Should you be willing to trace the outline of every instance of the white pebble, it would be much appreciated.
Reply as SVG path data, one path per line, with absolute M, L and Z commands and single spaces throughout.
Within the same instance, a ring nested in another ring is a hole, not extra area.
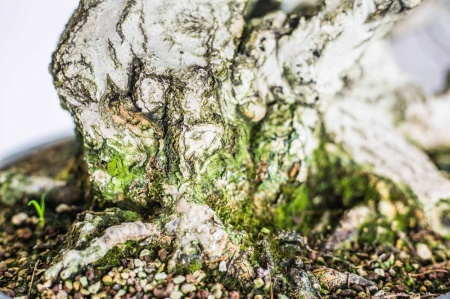
M 12 215 L 11 222 L 12 224 L 17 226 L 22 224 L 23 223 L 28 219 L 28 215 L 26 213 L 22 212 L 21 212 L 17 214 L 13 216 Z
M 181 287 L 181 291 L 185 294 L 190 293 L 188 292 L 192 292 L 196 290 L 196 287 L 192 284 L 183 284 Z
M 173 299 L 181 299 L 183 297 L 183 293 L 179 291 L 174 291 L 170 294 L 170 298 Z
M 167 278 L 167 274 L 164 272 L 160 272 L 162 273 L 157 273 L 155 276 L 155 280 L 162 280 Z
M 221 272 L 226 272 L 227 270 L 227 266 L 225 261 L 221 261 L 223 262 L 220 262 L 218 271 L 219 270 Z
M 145 249 L 141 251 L 139 255 L 140 259 L 141 258 L 144 256 L 149 256 L 151 254 L 150 250 L 146 249 Z
M 88 285 L 88 281 L 86 277 L 87 276 L 84 276 L 80 278 L 79 281 L 80 282 L 82 286 L 86 287 Z
M 120 299 L 124 294 L 125 296 L 126 292 L 124 289 L 121 289 L 121 291 L 120 289 L 114 297 L 114 299 Z
M 427 245 L 423 243 L 419 243 L 416 245 L 417 255 L 423 260 L 428 260 L 432 259 L 433 255 L 431 251 Z
M 384 270 L 380 268 L 376 268 L 375 270 L 374 268 L 374 272 L 378 275 L 383 277 L 385 276 L 385 272 Z
M 68 294 L 63 290 L 59 290 L 56 297 L 58 299 L 66 299 L 68 298 Z
M 63 204 L 59 204 L 55 209 L 55 212 L 59 214 L 64 212 L 68 212 L 72 211 L 72 208 L 66 204 L 62 203 Z
M 146 264 L 144 262 L 139 259 L 134 259 L 134 267 L 137 268 L 142 267 Z
M 180 284 L 184 282 L 186 280 L 184 276 L 180 275 L 178 276 L 177 276 L 173 278 L 173 282 L 176 284 Z
M 101 285 L 101 283 L 99 280 L 98 282 L 93 284 L 88 287 L 88 291 L 92 294 L 96 294 L 99 290 Z

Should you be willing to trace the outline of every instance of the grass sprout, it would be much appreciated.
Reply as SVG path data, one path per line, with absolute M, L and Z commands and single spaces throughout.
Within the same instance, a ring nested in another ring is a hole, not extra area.
M 38 215 L 40 221 L 39 224 L 40 228 L 43 228 L 45 225 L 45 194 L 42 194 L 40 199 L 40 203 L 39 203 L 35 200 L 34 199 L 29 202 L 28 205 L 33 205 Z

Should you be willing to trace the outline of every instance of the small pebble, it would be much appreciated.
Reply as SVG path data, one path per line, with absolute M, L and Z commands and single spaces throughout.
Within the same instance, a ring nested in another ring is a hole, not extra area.
M 79 291 L 81 283 L 78 281 L 74 281 L 73 284 L 73 290 L 77 292 Z
M 126 280 L 127 279 L 129 278 L 129 274 L 125 272 L 123 272 L 120 274 L 122 278 Z
M 139 255 L 140 259 L 141 258 L 145 256 L 149 256 L 151 254 L 150 250 L 146 249 L 145 249 L 141 251 Z
M 112 285 L 113 281 L 112 277 L 108 275 L 104 275 L 106 276 L 103 276 L 102 281 L 105 285 L 110 286 L 108 285 Z
M 223 293 L 222 290 L 222 285 L 218 284 L 216 284 L 211 287 L 211 291 L 212 295 L 216 298 L 221 298 Z
M 144 289 L 145 289 L 146 292 L 152 291 L 154 289 L 154 285 L 149 283 L 149 284 L 146 285 Z
M 131 277 L 127 279 L 127 285 L 134 285 L 136 280 L 135 278 L 131 278 Z
M 194 283 L 196 282 L 196 278 L 191 274 L 188 274 L 184 277 L 186 278 L 186 282 L 189 283 Z
M 264 281 L 260 278 L 258 278 L 254 280 L 254 285 L 256 289 L 261 288 L 263 285 L 264 287 Z
M 145 263 L 139 259 L 134 259 L 134 267 L 137 268 L 145 266 Z
M 33 234 L 30 228 L 26 227 L 25 228 L 21 228 L 17 229 L 16 233 L 19 238 L 25 239 L 29 239 L 32 235 Z
M 384 277 L 385 275 L 385 274 L 384 270 L 380 268 L 376 268 L 375 270 L 374 268 L 374 272 L 379 276 Z
M 381 290 L 377 292 L 373 295 L 379 297 L 380 297 L 385 295 L 385 291 L 383 290 Z
M 184 297 L 182 296 L 184 296 L 182 292 L 178 291 L 174 291 L 170 294 L 170 298 L 173 299 L 180 299 Z
M 66 299 L 68 298 L 68 294 L 63 290 L 59 290 L 56 297 L 58 299 Z
M 166 293 L 168 293 L 165 289 L 161 288 L 155 288 L 153 291 L 153 295 L 158 298 L 165 298 L 168 294 Z
M 88 281 L 86 276 L 84 276 L 79 279 L 79 280 L 82 286 L 85 287 L 88 285 Z
M 167 278 L 167 274 L 164 272 L 160 272 L 162 273 L 157 273 L 155 276 L 155 280 L 162 280 Z
M 340 296 L 344 296 L 355 297 L 356 293 L 354 290 L 349 289 L 345 289 L 341 291 Z
M 72 285 L 72 281 L 68 280 L 67 279 L 64 283 L 64 287 L 65 287 L 70 291 L 71 291 L 73 287 Z
M 141 287 L 144 288 L 146 287 L 144 286 L 146 286 L 148 282 L 147 279 L 141 279 L 139 282 Z
M 161 260 L 165 260 L 167 256 L 167 251 L 163 248 L 162 248 L 158 251 L 158 255 Z
M 92 294 L 96 294 L 99 290 L 101 286 L 101 282 L 99 280 L 98 282 L 93 284 L 88 287 L 88 291 Z
M 218 270 L 221 272 L 226 272 L 227 270 L 227 265 L 225 261 L 221 261 L 223 262 L 220 262 Z
M 193 284 L 183 284 L 181 287 L 181 293 L 182 291 L 185 295 L 186 294 L 190 292 L 194 292 L 196 289 L 196 288 Z
M 197 297 L 200 298 L 207 298 L 210 294 L 210 292 L 209 291 L 204 289 L 200 289 L 197 293 Z
M 122 289 L 121 290 L 120 289 L 114 297 L 115 298 L 119 298 L 125 295 L 126 293 L 126 291 Z
M 196 278 L 198 278 L 201 274 L 203 271 L 199 270 L 196 270 L 192 275 Z
M 173 278 L 173 282 L 176 284 L 180 284 L 184 282 L 186 281 L 184 280 L 186 280 L 184 276 L 180 275 L 178 276 L 177 276 Z
M 423 243 L 419 243 L 416 245 L 417 255 L 423 260 L 428 260 L 432 259 L 433 255 L 431 251 L 427 245 Z
M 113 279 L 113 281 L 114 283 L 122 286 L 126 284 L 126 281 L 122 279 L 120 275 L 116 275 Z
M 59 214 L 61 213 L 68 212 L 72 211 L 73 209 L 73 208 L 66 204 L 62 203 L 63 204 L 59 204 L 55 209 L 55 212 Z
M 12 224 L 18 226 L 22 224 L 28 219 L 28 215 L 26 214 L 27 213 L 21 212 L 17 214 L 12 216 L 11 221 Z
M 197 282 L 201 282 L 206 276 L 206 275 L 207 274 L 202 271 L 196 279 Z
M 114 290 L 118 291 L 123 288 L 122 287 L 121 285 L 116 283 L 116 285 L 115 283 L 112 287 L 113 291 Z

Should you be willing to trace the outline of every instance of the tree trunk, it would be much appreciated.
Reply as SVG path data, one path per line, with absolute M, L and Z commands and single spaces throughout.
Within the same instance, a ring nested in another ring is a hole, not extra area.
M 217 269 L 224 261 L 229 265 L 226 271 L 238 280 L 254 278 L 256 265 L 290 277 L 294 292 L 308 299 L 319 295 L 315 281 L 325 288 L 321 271 L 296 273 L 296 267 L 281 270 L 263 261 L 261 244 L 256 243 L 262 231 L 298 230 L 302 235 L 329 223 L 337 228 L 327 244 L 328 250 L 343 246 L 343 232 L 356 236 L 362 225 L 381 216 L 398 228 L 421 206 L 424 213 L 423 225 L 429 224 L 435 232 L 448 236 L 450 183 L 421 150 L 409 143 L 404 135 L 426 149 L 449 146 L 448 135 L 440 124 L 420 115 L 426 109 L 436 116 L 444 102 L 427 102 L 419 89 L 405 79 L 395 66 L 382 39 L 397 20 L 422 1 L 416 0 L 309 1 L 288 13 L 273 7 L 265 11 L 256 1 L 234 0 L 165 0 L 151 1 L 129 0 L 82 0 L 66 28 L 53 58 L 51 69 L 62 104 L 74 117 L 82 141 L 95 207 L 108 207 L 104 215 L 110 215 L 104 235 L 93 240 L 96 222 L 88 217 L 74 227 L 72 237 L 77 243 L 74 250 L 64 250 L 45 275 L 45 279 L 69 278 L 82 267 L 98 260 L 116 245 L 131 240 L 144 240 L 142 244 L 154 244 L 166 237 L 173 239 L 169 268 L 182 269 L 200 261 L 206 268 Z M 280 256 L 269 250 L 276 263 L 296 256 L 287 249 Z M 349 210 L 341 222 L 335 220 L 333 209 Z M 441 132 L 438 138 L 425 137 L 424 127 Z M 373 291 L 377 286 L 358 277 L 360 284 Z M 280 231 L 277 241 L 294 238 Z M 375 209 L 367 209 L 367 202 L 375 203 Z M 383 214 L 387 205 L 391 212 Z

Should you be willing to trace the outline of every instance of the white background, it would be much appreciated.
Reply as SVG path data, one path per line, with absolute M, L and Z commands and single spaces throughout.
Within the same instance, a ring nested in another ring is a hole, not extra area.
M 73 122 L 69 114 L 61 108 L 48 69 L 52 53 L 55 49 L 60 35 L 71 14 L 78 4 L 78 0 L 0 0 L 0 162 L 8 156 L 35 145 L 73 134 Z M 408 26 L 408 30 L 401 30 L 394 35 L 393 47 L 400 64 L 430 92 L 438 90 L 442 88 L 445 71 L 450 68 L 450 0 L 426 0 L 415 14 L 423 17 L 413 17 L 415 24 Z M 292 2 L 305 0 L 289 0 Z M 431 31 L 432 40 L 428 35 Z M 434 4 L 441 4 L 437 8 Z
M 33 145 L 45 142 L 58 137 L 73 134 L 73 122 L 68 112 L 64 111 L 61 107 L 48 70 L 52 52 L 56 49 L 57 42 L 67 21 L 78 4 L 78 0 L 0 0 L 0 161 L 9 155 Z

